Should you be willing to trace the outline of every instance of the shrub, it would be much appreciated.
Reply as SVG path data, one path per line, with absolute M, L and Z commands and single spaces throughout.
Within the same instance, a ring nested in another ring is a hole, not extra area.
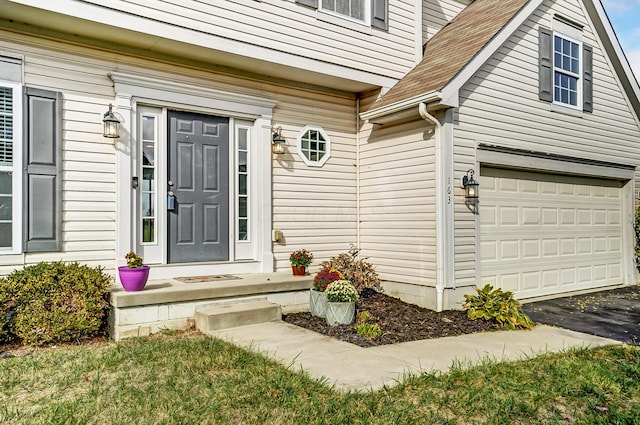
M 373 319 L 372 315 L 367 311 L 363 311 L 358 314 L 356 322 L 356 330 L 358 334 L 362 336 L 370 339 L 374 339 L 380 337 L 382 333 L 378 323 L 370 323 Z
M 354 286 L 347 280 L 338 280 L 329 284 L 326 289 L 327 301 L 332 302 L 356 302 L 358 299 L 358 293 Z
M 373 265 L 365 261 L 365 259 L 359 258 L 360 250 L 353 245 L 348 252 L 340 254 L 321 264 L 323 268 L 335 269 L 341 272 L 345 278 L 353 284 L 360 295 L 365 289 L 370 288 L 382 293 L 379 277 Z
M 24 344 L 35 345 L 49 343 L 75 341 L 97 335 L 104 327 L 108 307 L 107 298 L 111 277 L 103 272 L 101 268 L 92 268 L 76 263 L 66 264 L 62 262 L 41 263 L 12 272 L 9 276 L 0 280 L 0 325 L 3 325 L 0 334 L 7 339 L 21 338 Z
M 512 330 L 518 328 L 527 329 L 531 329 L 534 325 L 530 318 L 524 313 L 520 304 L 514 297 L 513 292 L 503 290 L 499 288 L 494 290 L 492 286 L 488 284 L 481 289 L 476 287 L 477 295 L 464 295 L 465 302 L 463 306 L 467 311 L 468 318 L 473 320 L 480 319 L 489 321 L 494 320 L 502 326 Z
M 345 278 L 343 274 L 339 271 L 334 269 L 324 268 L 320 270 L 314 278 L 313 285 L 314 289 L 321 292 L 325 291 L 327 286 L 331 283 L 338 280 L 344 280 Z

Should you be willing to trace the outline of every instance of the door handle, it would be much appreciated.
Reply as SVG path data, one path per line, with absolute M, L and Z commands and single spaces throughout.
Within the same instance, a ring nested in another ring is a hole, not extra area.
M 176 209 L 176 197 L 172 191 L 169 191 L 167 194 L 167 210 L 170 211 L 175 211 Z

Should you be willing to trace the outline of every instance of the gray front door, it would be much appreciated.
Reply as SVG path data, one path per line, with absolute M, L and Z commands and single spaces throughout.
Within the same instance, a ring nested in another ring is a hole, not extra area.
M 175 208 L 168 211 L 168 263 L 229 260 L 229 119 L 187 112 L 169 111 L 168 175 L 167 190 L 175 195 Z

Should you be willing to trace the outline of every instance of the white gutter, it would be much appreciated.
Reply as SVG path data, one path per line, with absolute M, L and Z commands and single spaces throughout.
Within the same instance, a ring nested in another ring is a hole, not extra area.
M 361 119 L 370 121 L 392 114 L 401 112 L 411 108 L 414 108 L 421 103 L 433 103 L 441 100 L 441 93 L 435 90 L 408 99 L 378 108 L 361 113 Z
M 439 312 L 443 311 L 443 299 L 445 279 L 444 273 L 445 269 L 444 265 L 446 244 L 446 239 L 444 221 L 446 217 L 446 207 L 443 189 L 444 185 L 443 176 L 444 168 L 443 164 L 442 133 L 442 127 L 439 121 L 435 117 L 428 113 L 426 103 L 423 102 L 419 104 L 419 113 L 422 119 L 435 125 L 435 140 L 436 138 L 435 150 L 436 164 L 435 162 L 436 208 L 436 307 L 436 311 Z

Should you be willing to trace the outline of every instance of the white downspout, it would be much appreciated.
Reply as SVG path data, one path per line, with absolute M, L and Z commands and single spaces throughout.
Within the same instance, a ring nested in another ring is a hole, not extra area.
M 355 115 L 356 135 L 356 245 L 357 249 L 360 249 L 361 230 L 360 221 L 360 95 L 358 94 L 356 98 L 356 117 Z
M 442 127 L 439 121 L 435 117 L 428 113 L 426 104 L 422 102 L 419 105 L 419 115 L 426 121 L 435 125 L 435 156 L 436 160 L 435 164 L 436 206 L 436 311 L 440 313 L 443 309 L 443 301 L 445 278 L 444 273 L 445 269 L 444 265 L 446 244 L 444 222 L 446 215 L 444 194 L 442 189 L 444 186 L 443 177 L 442 138 Z

